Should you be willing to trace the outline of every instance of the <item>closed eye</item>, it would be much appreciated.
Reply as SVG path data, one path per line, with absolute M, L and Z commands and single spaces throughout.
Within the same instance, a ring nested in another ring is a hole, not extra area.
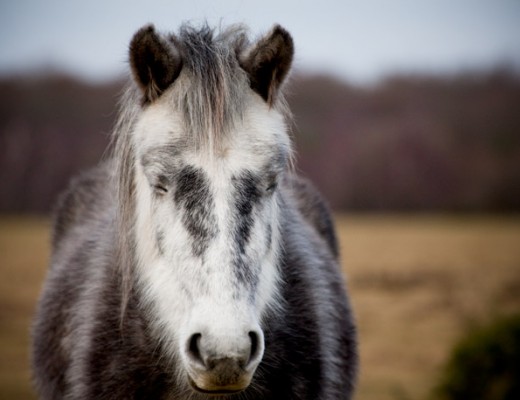
M 155 185 L 154 186 L 154 190 L 159 194 L 164 194 L 168 193 L 168 189 L 165 186 L 157 184 Z
M 271 193 L 275 191 L 278 185 L 277 181 L 272 181 L 266 189 L 267 194 L 268 193 Z
M 169 183 L 167 177 L 161 174 L 153 178 L 154 179 L 150 182 L 156 194 L 161 195 L 168 193 Z

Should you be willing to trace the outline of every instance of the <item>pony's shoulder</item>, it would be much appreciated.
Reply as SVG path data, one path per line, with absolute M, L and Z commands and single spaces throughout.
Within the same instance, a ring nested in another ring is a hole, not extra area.
M 289 189 L 298 209 L 303 216 L 316 230 L 326 241 L 335 257 L 339 257 L 339 248 L 334 224 L 331 211 L 327 202 L 315 186 L 307 179 L 291 173 L 286 179 L 286 184 Z
M 71 180 L 67 188 L 61 193 L 54 211 L 54 219 L 52 239 L 54 249 L 62 238 L 65 233 L 73 226 L 89 220 L 94 216 L 100 214 L 100 209 L 107 206 L 107 199 L 110 195 L 111 170 L 113 170 L 109 163 L 103 163 L 96 167 L 82 172 Z

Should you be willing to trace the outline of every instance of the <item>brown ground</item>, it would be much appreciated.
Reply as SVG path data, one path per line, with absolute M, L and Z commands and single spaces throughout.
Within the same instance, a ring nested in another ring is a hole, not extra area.
M 427 399 L 453 343 L 467 330 L 496 316 L 520 310 L 520 217 L 471 217 L 346 215 L 337 217 L 344 264 L 360 334 L 361 372 L 357 400 L 387 400 Z M 44 219 L 0 217 L 0 399 L 35 399 L 30 387 L 28 352 L 30 320 L 45 272 L 49 253 L 48 221 Z

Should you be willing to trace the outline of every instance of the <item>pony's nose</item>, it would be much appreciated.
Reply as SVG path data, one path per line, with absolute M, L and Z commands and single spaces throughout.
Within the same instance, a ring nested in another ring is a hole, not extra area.
M 245 389 L 250 383 L 252 376 L 262 357 L 264 347 L 263 336 L 261 332 L 253 330 L 239 337 L 216 338 L 208 334 L 196 333 L 191 335 L 186 346 L 187 357 L 191 368 L 189 374 L 191 384 L 198 391 L 213 393 L 231 393 Z M 226 342 L 226 346 L 221 345 Z
M 235 339 L 235 346 L 228 346 L 234 348 L 228 352 L 219 351 L 213 344 L 218 341 L 214 337 L 212 341 L 209 336 L 198 333 L 193 334 L 190 338 L 187 347 L 187 351 L 190 361 L 191 361 L 208 370 L 213 369 L 220 359 L 231 359 L 235 361 L 238 367 L 246 370 L 257 361 L 262 356 L 263 350 L 263 340 L 262 335 L 255 331 L 251 331 L 247 333 L 248 338 L 244 340 L 239 340 Z M 227 341 L 234 341 L 230 338 L 226 338 Z

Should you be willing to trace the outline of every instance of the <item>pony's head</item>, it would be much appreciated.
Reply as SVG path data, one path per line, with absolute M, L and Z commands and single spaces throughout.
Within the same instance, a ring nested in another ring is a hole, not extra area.
M 250 44 L 242 29 L 234 28 L 217 34 L 206 27 L 199 30 L 185 27 L 176 35 L 160 35 L 151 25 L 137 32 L 130 45 L 130 63 L 140 98 L 133 106 L 133 118 L 119 146 L 120 212 L 133 222 L 124 225 L 132 234 L 132 245 L 135 250 L 135 276 L 167 354 L 177 362 L 179 377 L 198 391 L 216 394 L 240 391 L 248 386 L 263 356 L 264 344 L 262 321 L 268 310 L 278 305 L 280 235 L 279 216 L 281 201 L 277 186 L 288 167 L 291 150 L 279 90 L 289 70 L 293 54 L 292 38 L 283 28 L 276 26 L 267 35 Z

